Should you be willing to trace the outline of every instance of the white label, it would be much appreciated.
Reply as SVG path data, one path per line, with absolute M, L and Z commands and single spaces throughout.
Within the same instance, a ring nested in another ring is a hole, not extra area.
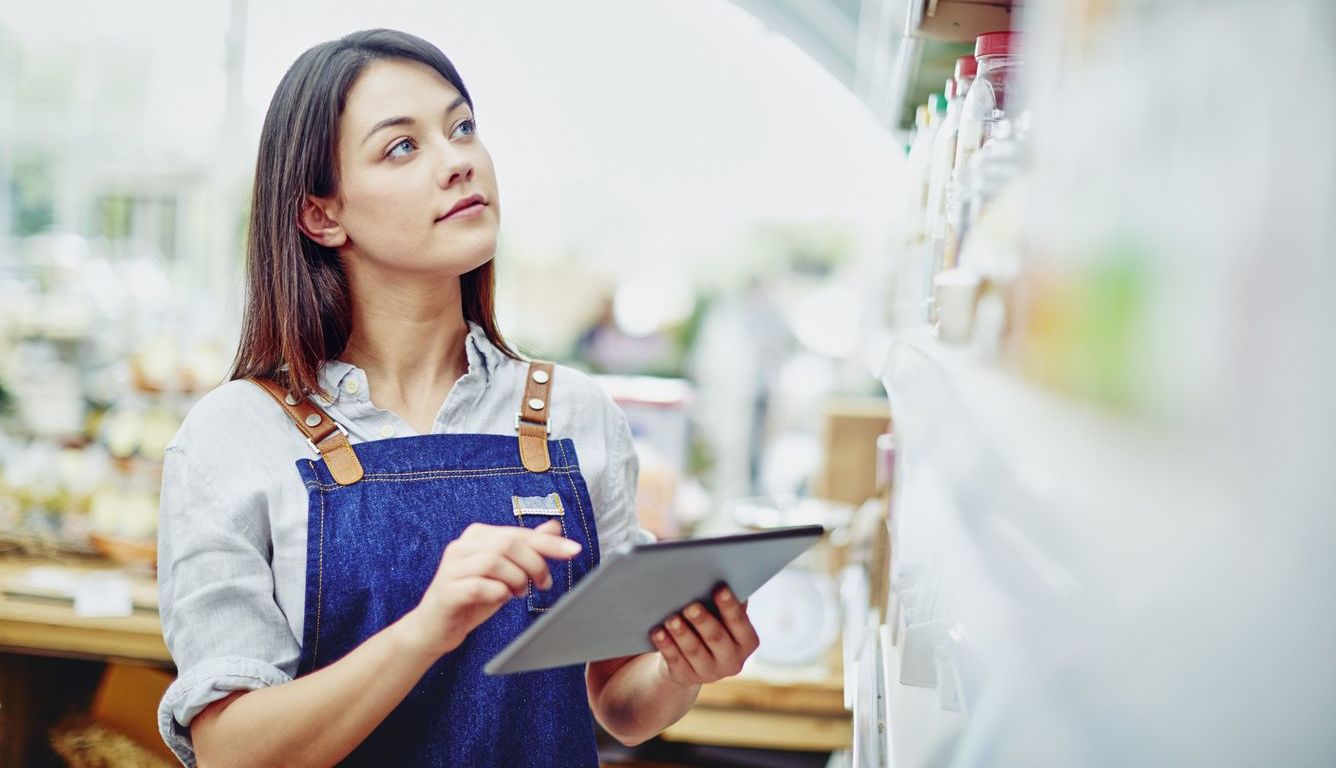
M 101 575 L 82 580 L 74 591 L 74 608 L 77 615 L 88 618 L 128 617 L 132 615 L 133 609 L 130 582 L 121 577 Z

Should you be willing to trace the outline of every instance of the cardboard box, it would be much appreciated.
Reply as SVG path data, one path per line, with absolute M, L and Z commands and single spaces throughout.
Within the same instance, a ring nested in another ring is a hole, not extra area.
M 823 427 L 823 459 L 822 468 L 812 483 L 812 496 L 858 505 L 877 494 L 876 441 L 878 436 L 890 430 L 889 404 L 884 397 L 840 397 L 829 400 L 824 408 Z

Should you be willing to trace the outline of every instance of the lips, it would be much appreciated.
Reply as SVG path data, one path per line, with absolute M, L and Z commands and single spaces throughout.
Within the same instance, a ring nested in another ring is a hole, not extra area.
M 459 212 L 477 205 L 487 205 L 485 200 L 480 194 L 475 194 L 464 197 L 459 201 L 437 220 L 438 221 L 448 218 Z

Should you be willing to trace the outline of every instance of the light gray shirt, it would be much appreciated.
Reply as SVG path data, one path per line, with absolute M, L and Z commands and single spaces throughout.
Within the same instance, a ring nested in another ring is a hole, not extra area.
M 196 764 L 188 726 L 201 709 L 232 692 L 285 683 L 294 677 L 300 656 L 304 621 L 308 494 L 294 464 L 313 455 L 306 439 L 278 404 L 253 383 L 234 380 L 208 393 L 193 407 L 166 452 L 160 506 L 158 584 L 164 638 L 180 674 L 160 703 L 158 718 L 162 737 L 186 766 Z M 605 552 L 629 539 L 646 535 L 636 526 L 635 495 L 639 465 L 626 417 L 596 381 L 574 369 L 557 365 L 552 378 L 549 426 L 551 439 L 572 438 L 593 504 L 600 550 Z M 481 327 L 471 323 L 465 345 L 469 368 L 451 390 L 433 422 L 432 433 L 512 434 L 524 390 L 527 364 L 505 356 L 489 341 Z M 348 363 L 331 360 L 319 372 L 320 383 L 334 399 L 313 401 L 347 429 L 353 443 L 417 434 L 402 418 L 371 403 L 365 372 Z

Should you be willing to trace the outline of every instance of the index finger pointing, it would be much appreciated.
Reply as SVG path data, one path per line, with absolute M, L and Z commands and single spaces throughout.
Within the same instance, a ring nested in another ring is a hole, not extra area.
M 533 529 L 523 528 L 515 528 L 515 534 L 520 536 L 523 542 L 545 557 L 559 559 L 569 559 L 579 553 L 582 548 L 579 543 L 568 538 L 561 536 L 559 532 L 545 531 L 541 527 Z M 560 531 L 559 527 L 554 531 Z

